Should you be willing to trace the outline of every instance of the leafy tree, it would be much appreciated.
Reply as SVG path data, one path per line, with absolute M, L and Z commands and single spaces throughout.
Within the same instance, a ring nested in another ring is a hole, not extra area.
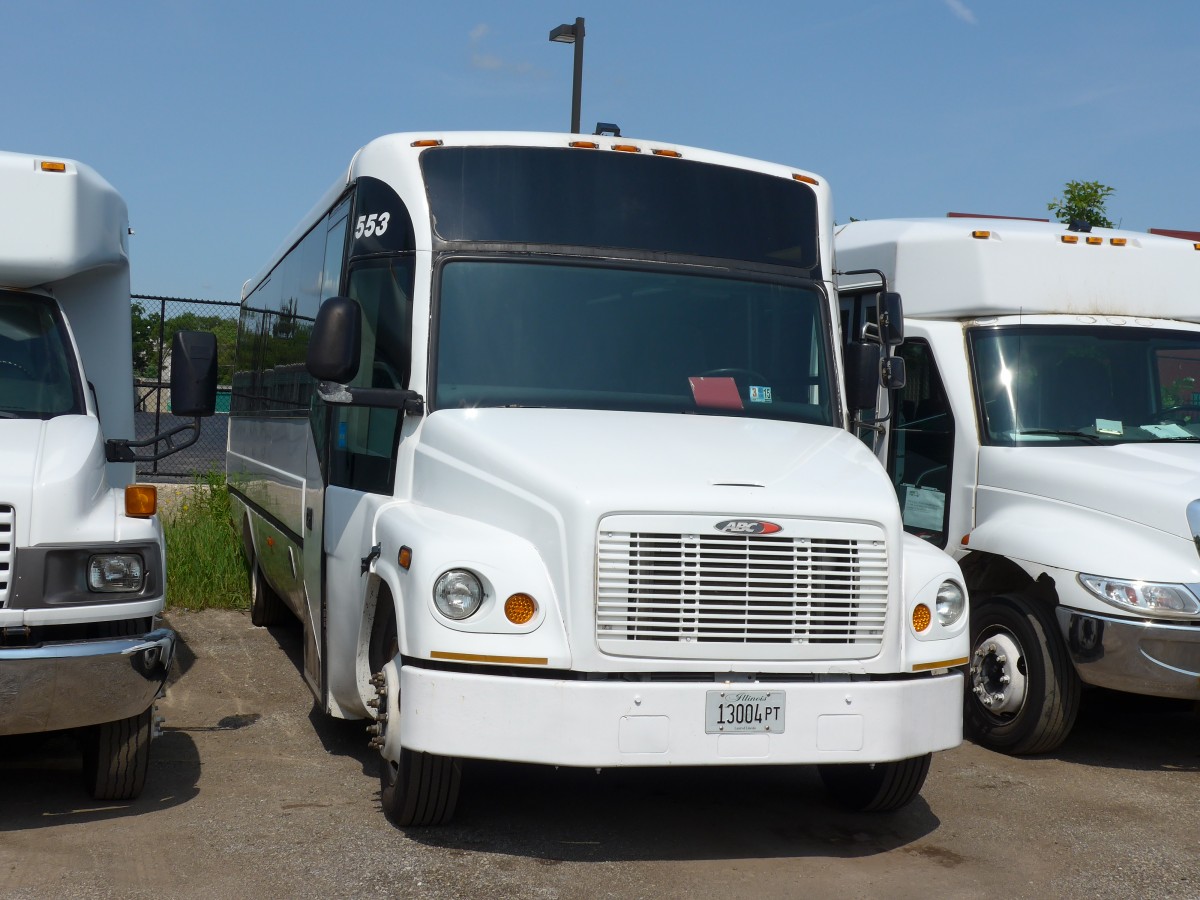
M 157 375 L 158 357 L 157 347 L 160 317 L 157 311 L 149 312 L 138 301 L 131 302 L 133 353 L 132 361 L 135 376 L 141 378 L 152 378 Z
M 1069 223 L 1075 220 L 1081 220 L 1095 227 L 1113 228 L 1117 226 L 1107 218 L 1106 201 L 1116 190 L 1112 187 L 1093 181 L 1088 182 L 1068 181 L 1064 188 L 1062 198 L 1052 199 L 1046 208 L 1055 214 L 1060 222 Z

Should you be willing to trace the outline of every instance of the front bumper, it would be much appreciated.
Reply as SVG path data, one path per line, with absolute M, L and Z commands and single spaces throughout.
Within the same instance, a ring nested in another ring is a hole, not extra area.
M 490 676 L 403 666 L 399 672 L 403 711 L 397 709 L 394 690 L 388 698 L 390 722 L 401 721 L 400 738 L 405 747 L 444 755 L 583 767 L 698 765 L 762 765 L 893 761 L 954 747 L 962 742 L 962 673 L 884 681 L 734 683 L 732 690 L 768 690 L 786 693 L 786 726 L 783 733 L 713 734 L 705 731 L 706 692 L 728 688 L 720 682 L 609 682 Z M 398 755 L 390 725 L 384 755 Z
M 1200 626 L 1129 620 L 1077 611 L 1059 606 L 1057 610 L 1059 624 L 1080 678 L 1087 684 L 1145 695 L 1194 699 L 1200 699 Z
M 135 636 L 45 644 L 36 647 L 0 648 L 0 735 L 22 734 L 80 727 L 124 719 L 145 711 L 162 691 L 175 651 L 176 634 L 168 629 L 158 629 L 139 637 Z

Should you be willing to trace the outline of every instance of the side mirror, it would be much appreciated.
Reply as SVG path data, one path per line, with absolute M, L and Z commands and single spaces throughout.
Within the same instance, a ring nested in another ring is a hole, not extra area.
M 217 378 L 217 344 L 215 335 L 208 332 L 180 331 L 175 333 L 172 343 L 170 393 L 172 415 L 193 419 L 143 440 L 121 439 L 107 439 L 105 448 L 107 462 L 154 462 L 195 444 L 200 434 L 200 417 L 213 416 L 215 409 Z M 137 454 L 136 449 L 151 448 L 147 454 Z M 166 447 L 158 449 L 163 442 Z
M 308 373 L 318 381 L 348 384 L 358 372 L 361 343 L 361 310 L 356 301 L 346 297 L 333 297 L 326 300 L 318 311 L 307 353 L 306 366 Z
M 217 384 L 217 344 L 215 335 L 208 332 L 180 331 L 175 333 L 172 344 L 170 390 L 171 410 L 174 415 L 185 417 L 205 417 L 214 415 Z
M 904 332 L 903 309 L 901 295 L 895 292 L 883 292 L 880 296 L 877 317 L 880 341 L 886 347 L 892 349 L 904 343 Z
M 906 366 L 905 361 L 902 357 L 892 356 L 882 360 L 879 380 L 880 386 L 889 391 L 899 390 L 906 385 Z
M 845 383 L 848 407 L 852 410 L 857 410 L 873 408 L 877 405 L 880 382 L 881 349 L 878 344 L 863 342 L 852 342 L 845 346 Z

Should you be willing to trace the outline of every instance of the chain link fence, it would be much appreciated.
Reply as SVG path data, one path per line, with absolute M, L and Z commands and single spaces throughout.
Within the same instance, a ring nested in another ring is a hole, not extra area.
M 137 478 L 144 481 L 189 482 L 214 470 L 224 473 L 230 399 L 239 311 L 239 302 L 180 298 L 133 294 L 131 298 L 135 384 L 135 438 L 142 440 L 191 420 L 171 415 L 169 386 L 171 342 L 176 331 L 185 330 L 207 331 L 216 334 L 218 353 L 218 390 L 215 416 L 201 420 L 201 433 L 195 444 L 160 461 L 137 463 Z

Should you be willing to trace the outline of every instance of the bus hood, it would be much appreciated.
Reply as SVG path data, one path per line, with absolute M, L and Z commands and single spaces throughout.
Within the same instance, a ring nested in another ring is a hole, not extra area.
M 1189 503 L 1200 498 L 1200 447 L 1192 443 L 1129 443 L 1110 446 L 1011 448 L 981 447 L 978 480 L 981 495 L 989 491 L 1013 493 L 1105 514 L 1192 541 L 1186 510 Z M 988 506 L 981 496 L 981 517 Z
M 46 542 L 70 542 L 74 535 L 88 533 L 88 519 L 106 486 L 102 437 L 98 420 L 90 416 L 72 415 L 48 419 L 0 419 L 0 504 L 13 506 L 16 527 L 15 536 L 17 547 Z
M 897 505 L 880 501 L 893 495 L 890 483 L 880 464 L 864 445 L 842 429 L 770 420 L 720 416 L 558 409 L 458 409 L 432 412 L 422 426 L 415 462 L 413 500 L 521 532 L 522 506 L 582 517 L 593 526 L 599 517 L 611 512 L 693 513 L 738 516 L 796 516 L 876 522 L 894 536 L 900 531 Z

